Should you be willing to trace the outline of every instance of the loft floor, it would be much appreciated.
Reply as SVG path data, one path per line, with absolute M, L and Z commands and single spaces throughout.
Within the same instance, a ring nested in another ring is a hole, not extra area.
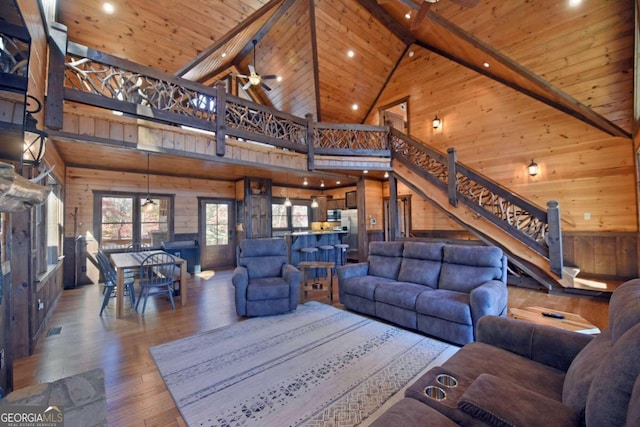
M 119 320 L 115 319 L 115 301 L 111 301 L 102 317 L 98 316 L 101 299 L 101 286 L 90 285 L 76 289 L 64 290 L 47 329 L 61 328 L 59 334 L 48 336 L 44 333 L 37 345 L 34 355 L 14 361 L 14 389 L 38 383 L 50 381 L 98 367 L 104 369 L 107 392 L 107 416 L 109 425 L 122 426 L 181 426 L 185 425 L 148 351 L 148 347 L 240 321 L 235 314 L 231 276 L 232 270 L 208 271 L 190 277 L 188 288 L 189 304 L 172 312 L 169 302 L 160 297 L 150 298 L 144 317 L 132 311 Z M 509 307 L 540 306 L 579 314 L 602 330 L 608 323 L 608 303 L 607 299 L 569 295 L 554 295 L 534 290 L 509 287 Z M 326 301 L 326 294 L 311 295 L 310 299 Z M 334 287 L 334 305 L 341 307 L 337 301 L 338 291 Z

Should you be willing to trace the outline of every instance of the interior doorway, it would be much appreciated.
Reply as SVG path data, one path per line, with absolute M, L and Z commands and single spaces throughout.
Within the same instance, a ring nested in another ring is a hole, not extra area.
M 411 223 L 411 195 L 406 195 L 404 196 L 398 196 L 397 201 L 398 210 L 397 215 L 397 222 L 396 227 L 397 233 L 397 237 L 410 237 Z M 391 241 L 390 220 L 391 217 L 390 212 L 390 202 L 389 198 L 384 198 L 384 209 L 385 213 L 384 222 L 385 241 Z
M 201 245 L 201 263 L 203 269 L 218 267 L 234 266 L 235 262 L 235 226 L 236 222 L 235 215 L 235 199 L 215 199 L 201 198 L 199 201 L 199 233 Z
M 408 135 L 410 134 L 409 115 L 409 96 L 384 106 L 379 109 L 380 125 L 384 126 L 388 125 Z

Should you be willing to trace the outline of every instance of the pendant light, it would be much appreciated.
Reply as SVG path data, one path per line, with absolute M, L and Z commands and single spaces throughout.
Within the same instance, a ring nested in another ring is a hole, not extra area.
M 288 175 L 286 175 L 286 198 L 284 202 L 284 206 L 287 208 L 292 206 L 292 203 L 288 195 Z
M 150 183 L 149 185 L 150 178 L 149 174 L 150 168 L 150 164 L 149 153 L 147 153 L 147 197 L 145 201 L 142 205 L 143 209 L 148 212 L 154 209 L 154 206 L 157 204 L 151 199 L 150 194 Z

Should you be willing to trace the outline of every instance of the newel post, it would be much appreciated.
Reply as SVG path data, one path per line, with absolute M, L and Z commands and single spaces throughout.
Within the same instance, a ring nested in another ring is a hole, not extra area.
M 547 202 L 547 216 L 548 228 L 547 243 L 549 251 L 549 258 L 551 271 L 561 277 L 563 268 L 562 234 L 561 233 L 561 222 L 559 206 L 559 201 L 552 200 Z
M 216 85 L 216 124 L 215 122 L 216 130 L 216 155 L 221 157 L 225 155 L 226 122 L 226 90 L 224 82 L 218 82 Z
M 455 148 L 448 148 L 447 152 L 448 158 L 448 163 L 447 168 L 448 174 L 448 195 L 449 203 L 455 207 L 457 207 L 458 202 L 457 195 L 457 156 Z
M 306 121 L 306 138 L 307 146 L 308 170 L 310 171 L 314 170 L 314 143 L 313 120 L 313 116 L 310 112 L 305 115 Z

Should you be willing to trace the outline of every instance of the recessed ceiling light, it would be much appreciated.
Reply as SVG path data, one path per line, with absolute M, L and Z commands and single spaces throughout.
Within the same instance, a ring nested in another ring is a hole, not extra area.
M 353 111 L 358 110 L 359 107 L 358 104 L 353 104 L 351 108 L 352 108 Z
M 413 57 L 414 56 L 414 52 L 412 51 L 409 52 L 409 57 Z
M 347 53 L 347 56 L 351 58 L 353 58 L 355 56 L 355 52 L 353 50 L 349 50 Z
M 115 11 L 115 9 L 112 3 L 106 2 L 102 4 L 102 7 L 103 11 L 108 14 L 113 14 Z
M 276 79 L 277 82 L 281 82 L 283 80 L 282 76 L 277 76 Z
M 226 51 L 225 53 L 224 51 L 221 55 L 222 58 L 225 58 L 227 55 Z
M 579 6 L 582 2 L 582 0 L 569 0 L 569 6 L 574 7 L 575 7 Z
M 341 182 L 339 179 L 337 182 L 336 180 L 336 185 L 340 185 L 341 183 Z
M 491 65 L 487 62 L 484 62 L 483 65 L 485 68 L 489 68 L 490 66 Z
M 368 174 L 368 170 L 363 170 L 363 174 Z
M 411 11 L 408 12 L 404 15 L 405 19 L 410 20 L 411 18 Z

